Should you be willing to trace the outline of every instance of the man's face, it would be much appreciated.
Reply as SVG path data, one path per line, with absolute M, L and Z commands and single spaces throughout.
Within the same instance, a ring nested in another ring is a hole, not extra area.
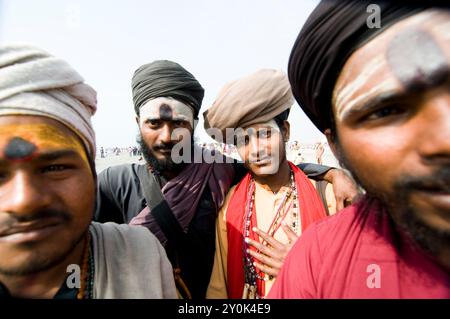
M 73 132 L 58 122 L 48 118 L 36 116 L 2 116 L 0 122 L 0 275 L 26 275 L 45 270 L 57 264 L 70 254 L 83 237 L 87 230 L 93 215 L 95 199 L 95 184 L 88 160 L 81 141 Z
M 333 110 L 338 138 L 334 147 L 339 158 L 352 172 L 369 194 L 377 197 L 383 201 L 394 220 L 411 234 L 422 246 L 431 251 L 437 251 L 439 245 L 448 245 L 450 230 L 450 44 L 450 12 L 430 10 L 407 18 L 389 28 L 353 53 L 342 70 L 333 93 Z
M 243 129 L 239 129 L 235 130 L 235 144 L 239 154 L 248 169 L 256 176 L 263 176 L 276 174 L 278 172 L 280 164 L 285 160 L 285 140 L 287 140 L 288 129 L 288 125 L 286 121 L 286 127 L 282 132 L 274 120 L 265 123 L 252 125 Z
M 193 130 L 192 123 L 193 116 L 184 104 L 175 100 L 168 98 L 158 98 L 149 102 L 141 108 L 140 115 L 137 119 L 140 131 L 140 135 L 137 140 L 142 149 L 145 160 L 156 169 L 160 171 L 175 169 L 174 157 L 180 154 L 173 154 L 172 150 L 175 145 L 179 143 L 186 143 L 185 147 L 191 147 Z

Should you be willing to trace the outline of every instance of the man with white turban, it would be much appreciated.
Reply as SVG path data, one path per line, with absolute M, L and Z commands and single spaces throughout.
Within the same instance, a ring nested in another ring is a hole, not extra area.
M 110 223 L 102 224 L 91 222 L 94 213 L 96 192 L 96 175 L 94 167 L 95 151 L 95 138 L 90 118 L 96 111 L 96 93 L 69 64 L 37 48 L 25 45 L 0 45 L 0 298 L 60 298 L 69 299 L 108 298 L 176 298 L 176 291 L 171 267 L 164 250 L 157 239 L 145 228 Z

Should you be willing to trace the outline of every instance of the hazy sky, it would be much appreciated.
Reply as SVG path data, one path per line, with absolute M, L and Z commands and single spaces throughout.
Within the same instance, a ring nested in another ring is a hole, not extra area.
M 0 0 L 0 42 L 27 42 L 38 46 L 57 56 L 66 60 L 98 91 L 98 110 L 93 120 L 98 146 L 126 146 L 134 144 L 137 129 L 131 95 L 130 81 L 134 70 L 141 65 L 157 59 L 168 59 L 178 62 L 193 74 L 206 90 L 201 112 L 211 105 L 222 86 L 230 81 L 253 72 L 260 68 L 277 68 L 286 72 L 289 54 L 296 37 L 307 17 L 318 2 L 317 0 L 189 0 L 146 0 L 111 1 L 103 0 L 41 0 L 37 1 L 23 0 Z M 323 138 L 296 104 L 289 119 L 291 123 L 291 138 L 304 142 L 315 142 Z M 201 121 L 195 134 L 205 140 Z

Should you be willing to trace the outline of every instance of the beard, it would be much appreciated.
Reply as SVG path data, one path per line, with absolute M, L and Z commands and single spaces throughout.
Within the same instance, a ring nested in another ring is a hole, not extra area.
M 423 177 L 404 176 L 397 181 L 394 186 L 394 191 L 397 195 L 397 204 L 393 201 L 384 203 L 392 210 L 397 209 L 398 213 L 398 217 L 394 219 L 400 227 L 405 231 L 425 250 L 435 256 L 439 255 L 442 251 L 450 246 L 450 230 L 436 228 L 426 224 L 420 216 L 424 213 L 411 203 L 411 196 L 414 191 L 423 190 L 436 189 L 441 192 L 450 192 L 450 167 L 445 167 L 436 171 L 431 175 Z
M 180 172 L 185 167 L 186 163 L 175 163 L 170 156 L 164 159 L 157 159 L 153 151 L 145 142 L 140 133 L 139 133 L 136 139 L 142 153 L 142 155 L 146 163 L 154 170 L 161 173 L 166 172 Z M 171 144 L 169 145 L 165 145 L 163 146 L 171 149 L 175 144 Z M 162 148 L 162 144 L 161 146 L 156 146 Z
M 438 256 L 450 246 L 450 230 L 446 229 L 440 229 L 427 224 L 421 217 L 425 212 L 412 204 L 411 197 L 414 192 L 431 189 L 446 193 L 450 192 L 450 167 L 444 166 L 436 170 L 431 174 L 424 176 L 403 175 L 396 180 L 390 193 L 384 192 L 368 181 L 363 181 L 347 159 L 342 151 L 338 149 L 340 160 L 340 164 L 345 168 L 349 170 L 355 180 L 367 193 L 367 198 L 371 200 L 376 200 L 381 204 L 394 224 L 405 233 L 422 249 L 426 252 L 434 256 Z

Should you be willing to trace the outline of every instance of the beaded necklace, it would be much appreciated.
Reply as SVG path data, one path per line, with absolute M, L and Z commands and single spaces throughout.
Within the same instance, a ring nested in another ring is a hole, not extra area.
M 83 253 L 81 273 L 81 284 L 77 294 L 77 299 L 92 299 L 93 297 L 94 269 L 95 271 L 92 249 L 91 236 L 88 230 L 86 237 Z
M 254 265 L 253 266 L 254 258 L 246 251 L 251 248 L 245 241 L 245 239 L 254 235 L 252 228 L 252 218 L 253 214 L 256 214 L 255 207 L 255 183 L 253 178 L 252 178 L 248 189 L 246 207 L 244 216 L 243 243 L 243 254 L 245 282 L 242 299 L 258 299 L 263 297 L 262 287 L 264 282 L 274 278 L 271 276 L 266 276 L 266 274 L 261 271 L 257 271 Z M 300 222 L 299 218 L 298 195 L 293 172 L 291 170 L 290 181 L 290 188 L 284 195 L 267 232 L 272 238 L 280 227 L 282 222 L 290 211 L 292 214 L 292 221 L 291 226 L 297 235 Z M 292 209 L 288 209 L 282 210 L 291 195 L 293 195 L 293 205 Z M 267 244 L 264 240 L 262 244 Z

